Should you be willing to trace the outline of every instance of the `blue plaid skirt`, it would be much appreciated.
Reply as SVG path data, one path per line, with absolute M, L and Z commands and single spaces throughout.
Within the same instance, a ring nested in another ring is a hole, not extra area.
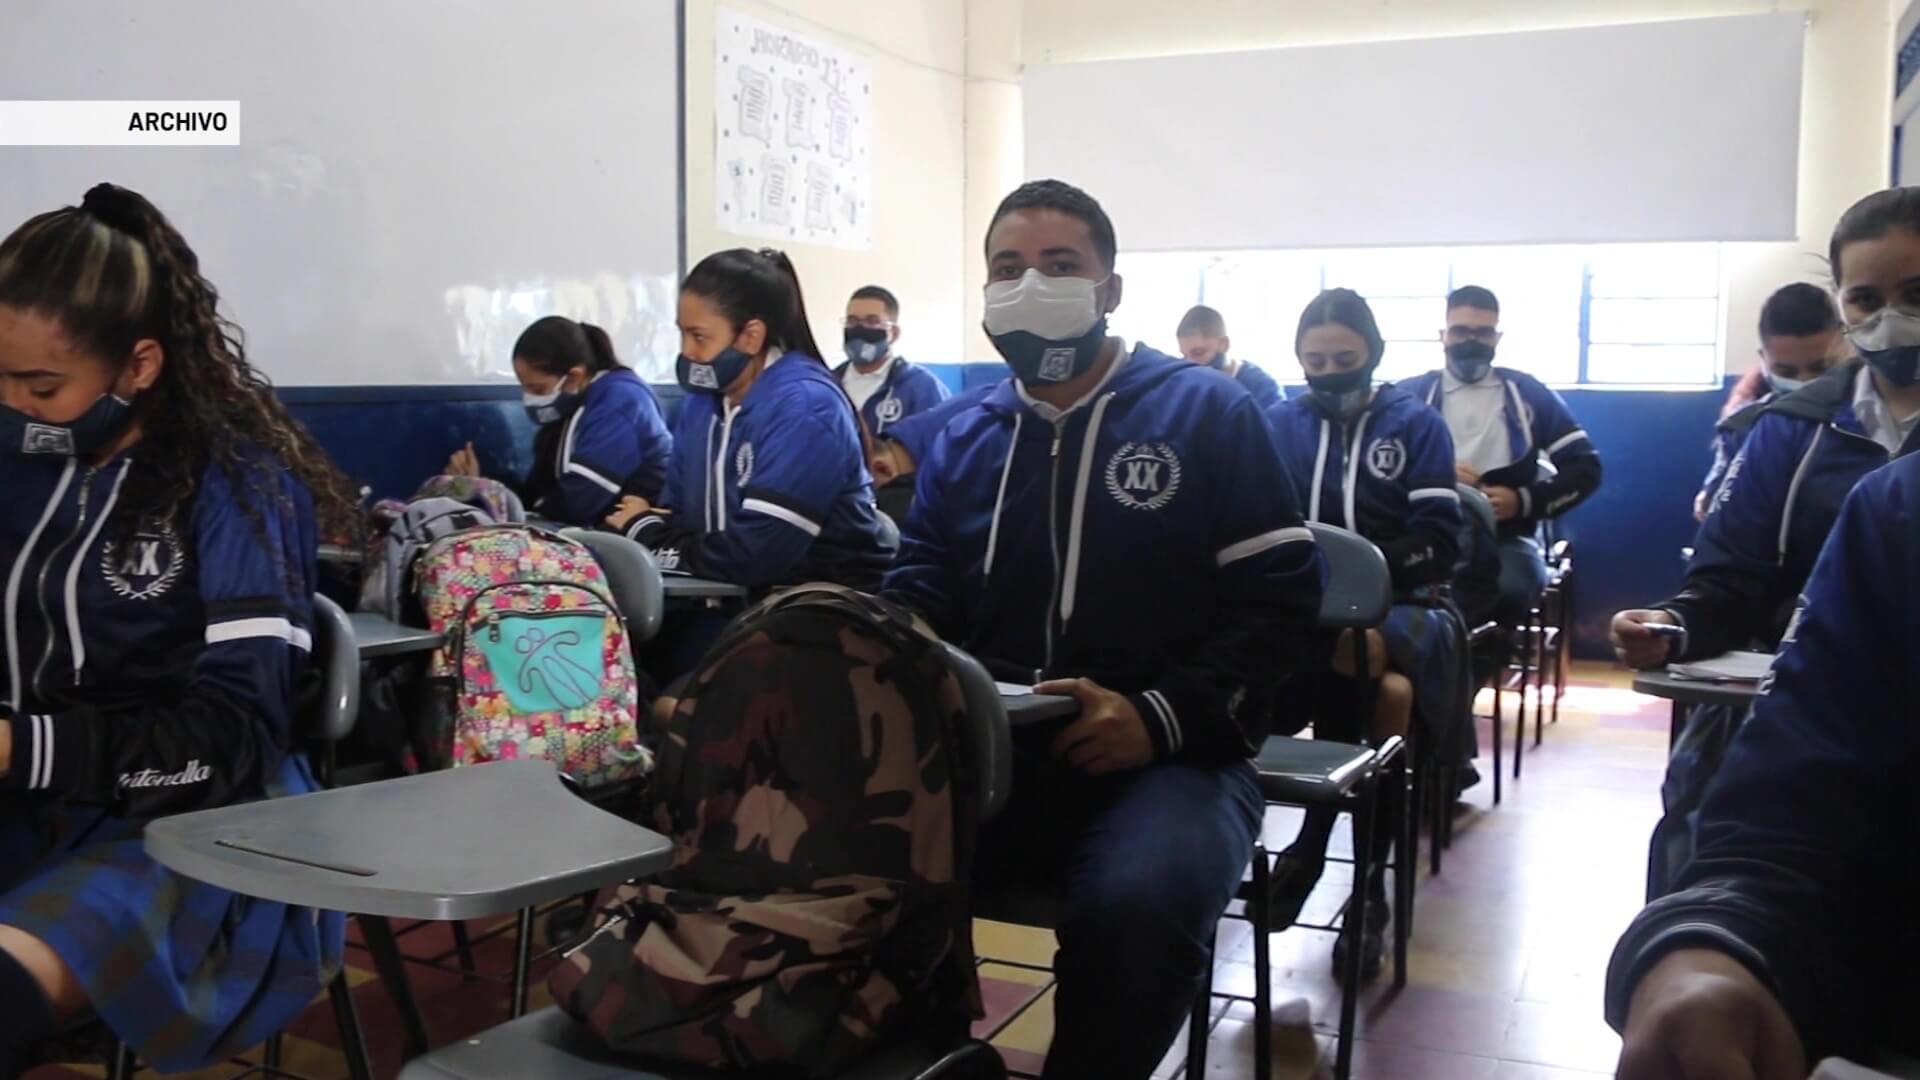
M 341 964 L 345 916 L 245 897 L 173 874 L 145 855 L 140 826 L 92 807 L 55 807 L 23 796 L 0 797 L 0 923 L 16 927 L 47 943 L 76 974 L 95 1013 L 160 1072 L 204 1068 L 280 1032 L 323 990 Z M 302 759 L 291 757 L 273 786 L 274 794 L 295 794 L 316 788 Z

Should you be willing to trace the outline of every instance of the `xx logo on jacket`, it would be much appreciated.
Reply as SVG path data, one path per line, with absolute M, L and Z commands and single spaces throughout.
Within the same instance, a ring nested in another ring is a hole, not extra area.
M 1398 438 L 1375 439 L 1366 450 L 1365 461 L 1369 471 L 1375 478 L 1384 482 L 1392 482 L 1400 477 L 1405 468 L 1408 456 L 1404 443 Z
M 101 569 L 104 578 L 119 597 L 132 600 L 150 600 L 166 594 L 184 570 L 184 556 L 172 523 L 168 520 L 157 527 L 142 528 L 123 552 L 118 542 L 110 541 L 102 546 Z
M 1110 459 L 1105 475 L 1106 485 L 1111 495 L 1124 506 L 1132 509 L 1157 510 L 1167 505 L 1177 493 L 1181 479 L 1181 464 L 1171 445 L 1164 443 L 1128 443 L 1120 447 Z
M 735 463 L 738 485 L 743 488 L 749 484 L 754 464 L 754 455 L 751 443 L 742 442 L 736 453 Z

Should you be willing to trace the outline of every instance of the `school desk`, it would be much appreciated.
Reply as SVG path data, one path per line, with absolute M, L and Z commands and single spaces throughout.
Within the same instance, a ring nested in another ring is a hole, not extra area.
M 428 652 L 438 649 L 444 642 L 443 635 L 429 629 L 402 625 L 383 615 L 367 612 L 356 612 L 349 615 L 362 658 L 367 659 Z
M 1663 670 L 1638 672 L 1632 685 L 1635 692 L 1669 700 L 1672 704 L 1669 749 L 1675 744 L 1684 728 L 1687 716 L 1693 707 L 1719 705 L 1740 708 L 1748 707 L 1757 695 L 1757 682 L 1719 682 L 1680 678 Z
M 999 684 L 1002 700 L 1007 710 L 1009 726 L 1017 728 L 1055 719 L 1076 716 L 1080 710 L 1079 700 L 1069 696 L 1033 694 L 1028 688 L 1009 684 Z

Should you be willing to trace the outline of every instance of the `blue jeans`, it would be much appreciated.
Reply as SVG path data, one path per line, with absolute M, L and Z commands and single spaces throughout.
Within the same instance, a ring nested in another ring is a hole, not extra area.
M 1089 778 L 1051 763 L 1046 737 L 1017 739 L 1012 803 L 983 833 L 979 865 L 983 882 L 1009 879 L 1057 887 L 1065 900 L 1057 932 L 1055 1032 L 1044 1073 L 1047 1078 L 1148 1079 L 1189 1016 L 1194 997 L 1212 976 L 1207 963 L 1217 923 L 1241 881 L 1264 810 L 1252 767 L 1244 761 L 1218 767 L 1169 762 L 1115 777 Z
M 1514 626 L 1523 623 L 1532 607 L 1546 587 L 1548 576 L 1541 545 L 1532 537 L 1501 537 L 1499 544 L 1500 569 L 1499 586 L 1499 604 L 1494 616 L 1503 626 Z

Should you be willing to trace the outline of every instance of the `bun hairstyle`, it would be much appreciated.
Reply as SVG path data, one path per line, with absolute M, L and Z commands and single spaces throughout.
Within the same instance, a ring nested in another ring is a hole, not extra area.
M 164 349 L 164 364 L 156 382 L 133 402 L 143 445 L 122 487 L 120 506 L 129 530 L 146 518 L 169 515 L 192 496 L 208 466 L 219 466 L 237 490 L 278 499 L 247 478 L 260 451 L 271 455 L 311 491 L 324 533 L 340 536 L 352 526 L 357 502 L 347 481 L 277 398 L 268 379 L 249 364 L 241 330 L 220 313 L 218 289 L 201 274 L 198 257 L 166 217 L 141 194 L 104 182 L 90 189 L 78 205 L 36 215 L 0 242 L 0 305 L 31 312 L 56 322 L 75 346 L 117 367 L 126 363 L 137 341 L 155 339 Z M 257 505 L 246 509 L 265 534 Z
M 825 367 L 825 358 L 813 336 L 796 270 L 786 253 L 769 247 L 757 250 L 738 248 L 716 252 L 701 260 L 686 277 L 681 291 L 701 297 L 725 318 L 737 333 L 748 321 L 759 320 L 767 327 L 767 349 L 802 354 Z M 850 398 L 846 399 L 861 439 L 864 460 L 872 460 L 872 440 Z
M 561 376 L 578 367 L 597 373 L 623 367 L 606 332 L 597 326 L 556 315 L 544 317 L 531 324 L 516 341 L 511 355 L 546 375 Z

